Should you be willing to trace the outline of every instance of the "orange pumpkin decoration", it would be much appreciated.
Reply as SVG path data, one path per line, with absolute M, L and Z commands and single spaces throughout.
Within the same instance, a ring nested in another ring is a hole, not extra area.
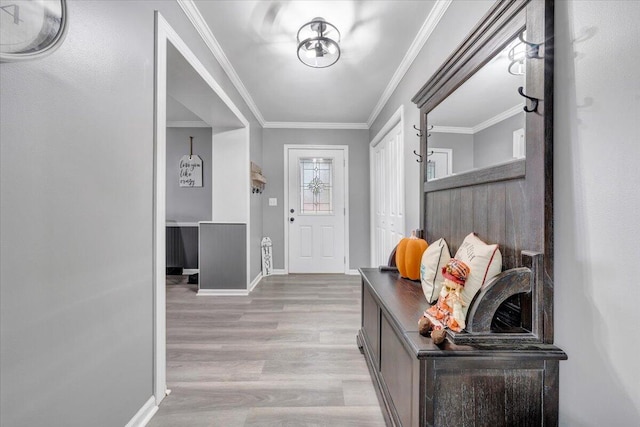
M 420 269 L 423 252 L 428 248 L 428 242 L 415 236 L 415 231 L 412 231 L 411 237 L 401 239 L 396 248 L 396 265 L 401 276 L 413 280 L 420 280 Z

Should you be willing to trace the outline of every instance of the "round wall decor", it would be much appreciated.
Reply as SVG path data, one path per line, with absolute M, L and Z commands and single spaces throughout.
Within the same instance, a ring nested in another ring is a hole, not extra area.
M 62 42 L 66 33 L 67 23 L 66 0 L 0 0 L 0 62 L 25 60 L 38 58 L 53 52 Z

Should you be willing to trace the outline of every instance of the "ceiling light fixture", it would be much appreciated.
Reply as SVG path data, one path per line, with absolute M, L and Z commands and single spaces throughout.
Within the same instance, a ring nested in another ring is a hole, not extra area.
M 328 67 L 336 63 L 340 57 L 341 52 L 339 47 L 340 37 L 340 33 L 335 26 L 329 23 L 322 18 L 318 17 L 302 26 L 299 30 L 297 36 L 298 46 L 297 55 L 301 62 L 308 66 L 315 68 L 323 68 Z

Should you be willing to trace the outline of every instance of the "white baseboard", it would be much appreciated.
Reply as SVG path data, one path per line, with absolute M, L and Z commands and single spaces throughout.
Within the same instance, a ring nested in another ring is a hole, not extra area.
M 199 269 L 183 269 L 183 275 L 191 275 L 199 273 Z
M 124 427 L 142 427 L 146 426 L 158 409 L 158 407 L 155 403 L 155 399 L 152 395 Z
M 273 269 L 271 275 L 287 275 L 288 273 L 283 269 Z M 344 274 L 351 275 L 358 275 L 360 274 L 358 270 L 356 269 L 350 269 Z
M 252 281 L 249 286 L 249 293 L 253 291 L 255 287 L 256 287 L 263 277 L 262 272 L 260 272 Z
M 245 289 L 199 289 L 196 296 L 247 296 L 249 293 L 249 291 Z

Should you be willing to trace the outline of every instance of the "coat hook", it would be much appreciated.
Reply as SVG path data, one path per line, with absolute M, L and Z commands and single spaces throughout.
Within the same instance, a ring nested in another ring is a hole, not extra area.
M 433 124 L 431 125 L 427 128 L 427 131 L 430 131 L 434 129 L 434 125 Z
M 422 133 L 421 129 L 417 128 L 416 125 L 413 125 L 413 128 L 419 132 L 416 134 L 418 137 L 422 137 L 423 136 Z
M 543 57 L 539 55 L 539 50 L 540 46 L 544 43 L 537 43 L 539 44 L 529 42 L 525 40 L 524 41 L 523 33 L 525 32 L 520 32 L 522 33 L 519 33 L 518 37 L 521 42 L 527 46 L 526 53 L 527 57 L 530 58 L 534 58 L 539 59 Z
M 531 101 L 532 103 L 532 107 L 530 108 L 527 106 L 524 107 L 523 110 L 528 113 L 532 112 L 536 112 L 538 107 L 539 99 L 532 97 L 528 96 L 524 93 L 523 88 L 521 85 L 518 89 L 518 93 L 525 98 Z
M 423 159 L 423 156 L 420 154 L 415 151 L 417 150 L 413 150 L 413 153 L 419 158 L 415 160 L 417 161 L 415 162 L 422 163 Z
M 434 151 L 432 150 L 428 152 L 427 153 L 427 157 L 428 157 L 434 154 Z

